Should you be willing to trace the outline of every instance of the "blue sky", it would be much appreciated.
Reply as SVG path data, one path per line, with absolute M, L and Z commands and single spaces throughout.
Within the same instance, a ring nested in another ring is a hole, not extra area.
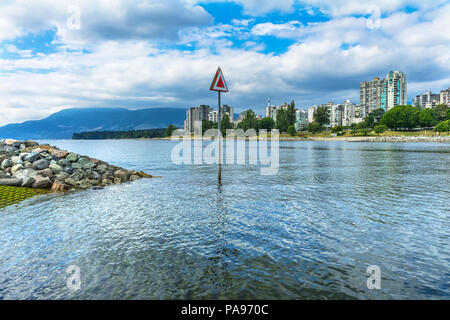
M 87 0 L 21 0 L 13 1 L 5 0 L 0 5 L 0 124 L 38 119 L 65 108 L 98 107 L 123 107 L 127 108 L 170 107 L 186 108 L 200 104 L 216 104 L 216 96 L 207 89 L 218 65 L 222 67 L 231 92 L 223 96 L 224 103 L 235 106 L 236 111 L 252 108 L 261 115 L 268 97 L 275 105 L 292 100 L 300 107 L 350 99 L 359 104 L 359 82 L 386 75 L 391 70 L 401 70 L 406 74 L 408 85 L 408 102 L 417 94 L 429 90 L 437 92 L 450 86 L 450 1 L 390 0 L 368 1 L 336 0 L 168 0 L 164 1 L 144 0 L 127 1 Z

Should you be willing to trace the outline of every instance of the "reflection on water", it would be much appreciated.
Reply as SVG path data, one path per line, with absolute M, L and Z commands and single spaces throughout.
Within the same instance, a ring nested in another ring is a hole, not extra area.
M 176 166 L 170 162 L 170 151 L 174 144 L 167 141 L 50 141 L 54 145 L 132 169 L 144 170 L 161 178 L 63 196 L 49 195 L 28 200 L 18 205 L 0 209 L 0 298 L 66 299 L 236 299 L 314 299 L 449 298 L 449 244 L 450 145 L 446 144 L 394 144 L 327 142 L 281 142 L 280 169 L 276 176 L 261 176 L 258 166 L 240 165 L 223 165 L 223 186 L 217 187 L 217 166 Z M 66 288 L 66 267 L 74 264 L 81 268 L 81 290 L 73 292 Z M 368 265 L 380 265 L 382 275 L 381 290 L 369 290 L 366 286 Z

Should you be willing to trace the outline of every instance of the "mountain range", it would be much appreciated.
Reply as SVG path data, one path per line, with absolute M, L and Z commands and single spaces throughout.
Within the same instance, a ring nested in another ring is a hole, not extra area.
M 71 139 L 74 133 L 93 131 L 121 131 L 162 128 L 167 128 L 171 123 L 178 127 L 182 127 L 186 116 L 186 110 L 177 108 L 157 108 L 134 110 L 130 110 L 123 108 L 74 108 L 72 109 L 66 109 L 51 115 L 45 119 L 28 121 L 22 123 L 10 124 L 0 127 L 0 138 L 27 139 Z

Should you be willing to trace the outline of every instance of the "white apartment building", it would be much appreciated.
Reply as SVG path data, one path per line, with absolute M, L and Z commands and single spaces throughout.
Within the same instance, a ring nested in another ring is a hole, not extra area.
M 340 104 L 328 103 L 328 108 L 330 112 L 330 127 L 332 127 L 339 126 L 343 124 L 344 106 L 345 105 Z
M 208 120 L 213 122 L 214 123 L 218 122 L 218 111 L 214 110 L 213 110 L 209 112 L 208 116 Z
M 413 100 L 413 105 L 415 106 L 419 106 L 422 108 L 433 108 L 440 103 L 440 94 L 432 94 L 432 91 L 428 91 L 423 94 L 417 95 Z
M 342 122 L 343 127 L 344 126 L 351 126 L 353 122 L 354 124 L 354 119 L 356 119 L 356 104 L 352 103 L 350 100 L 346 100 L 343 106 L 344 106 Z
M 445 90 L 441 90 L 440 97 L 440 104 L 445 104 L 449 106 L 450 108 L 450 88 L 449 88 Z
M 315 122 L 314 121 L 314 114 L 318 107 L 319 106 L 316 105 L 309 107 L 307 113 L 307 115 L 309 123 Z
M 275 121 L 276 121 L 277 113 L 278 110 L 283 109 L 287 110 L 288 109 L 288 105 L 286 102 L 279 106 L 274 106 L 270 105 L 270 101 L 269 99 L 268 104 L 265 108 L 265 117 L 267 117 L 271 118 Z

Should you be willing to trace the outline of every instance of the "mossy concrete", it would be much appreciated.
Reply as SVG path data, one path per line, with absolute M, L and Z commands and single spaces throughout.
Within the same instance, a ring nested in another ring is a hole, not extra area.
M 10 205 L 15 204 L 35 196 L 38 195 L 45 194 L 50 192 L 50 190 L 36 189 L 20 187 L 0 186 L 0 208 L 2 208 Z

